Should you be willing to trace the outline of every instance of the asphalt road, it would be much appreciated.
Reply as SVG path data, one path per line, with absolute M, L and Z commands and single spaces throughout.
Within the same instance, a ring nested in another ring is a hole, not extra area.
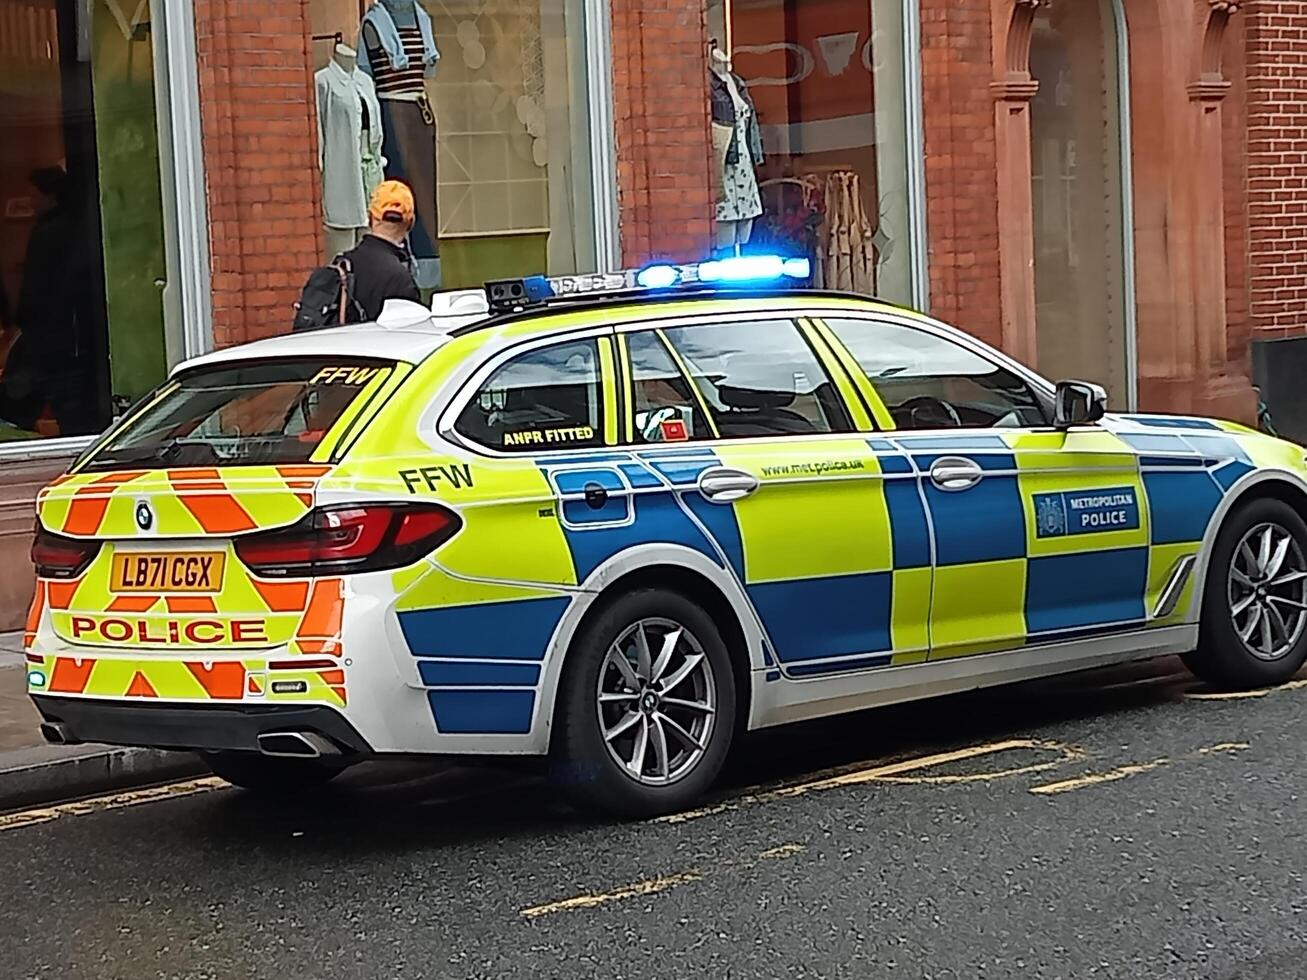
M 574 814 L 531 775 L 482 771 L 375 770 L 352 775 L 329 795 L 295 804 L 271 804 L 203 783 L 153 794 L 0 818 L 0 978 L 125 978 L 798 978 L 1153 977 L 1287 980 L 1307 976 L 1307 812 L 1307 683 L 1257 697 L 1207 698 L 1166 660 L 1157 665 L 871 713 L 754 736 L 740 750 L 721 793 L 705 809 L 671 820 L 616 825 Z

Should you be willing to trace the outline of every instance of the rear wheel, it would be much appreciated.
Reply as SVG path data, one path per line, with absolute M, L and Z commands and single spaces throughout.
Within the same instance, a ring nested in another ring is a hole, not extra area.
M 734 732 L 736 708 L 734 674 L 729 654 L 717 628 L 701 608 L 678 594 L 660 590 L 644 590 L 620 597 L 591 620 L 577 636 L 570 651 L 559 691 L 558 728 L 554 736 L 555 768 L 579 805 L 626 817 L 645 817 L 674 811 L 695 802 L 714 781 L 726 757 Z
M 1260 499 L 1236 509 L 1215 544 L 1205 587 L 1198 649 L 1184 659 L 1198 677 L 1213 684 L 1235 688 L 1263 687 L 1286 682 L 1300 670 L 1307 659 L 1307 525 L 1295 510 L 1280 500 Z
M 254 792 L 267 795 L 289 795 L 321 787 L 333 779 L 347 768 L 347 764 L 319 759 L 299 759 L 271 757 L 252 752 L 219 752 L 215 753 L 201 753 L 201 759 L 214 774 L 235 786 Z

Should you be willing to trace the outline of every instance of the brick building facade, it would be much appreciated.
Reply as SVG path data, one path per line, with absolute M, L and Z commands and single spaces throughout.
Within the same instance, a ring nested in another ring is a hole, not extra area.
M 1255 411 L 1249 381 L 1248 346 L 1251 338 L 1299 333 L 1307 305 L 1307 216 L 1307 143 L 1300 134 L 1307 109 L 1307 7 L 1277 0 L 1123 0 L 1130 58 L 1139 401 L 1146 408 L 1219 412 L 1249 420 Z M 1030 188 L 1030 101 L 1038 86 L 1029 69 L 1030 22 L 1041 5 L 1031 0 L 920 0 L 920 62 L 924 157 L 926 260 L 931 311 L 1022 357 L 1033 358 L 1035 309 Z M 215 342 L 234 342 L 280 330 L 302 274 L 319 252 L 320 203 L 302 178 L 312 169 L 311 20 L 305 0 L 270 18 L 254 0 L 196 0 L 196 22 L 211 228 Z M 709 39 L 705 10 L 672 1 L 615 0 L 610 16 L 621 261 L 702 256 L 712 246 L 711 154 L 703 55 Z

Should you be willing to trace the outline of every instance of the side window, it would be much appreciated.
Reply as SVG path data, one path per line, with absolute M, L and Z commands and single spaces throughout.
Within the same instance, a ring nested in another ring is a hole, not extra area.
M 583 340 L 530 351 L 509 361 L 494 373 L 460 415 L 454 429 L 462 435 L 485 446 L 507 452 L 531 452 L 603 446 L 604 440 L 602 377 L 596 340 Z
M 701 400 L 677 364 L 658 331 L 647 331 L 626 336 L 625 341 L 631 372 L 632 436 L 635 443 L 673 442 L 712 438 L 713 433 L 704 415 Z
M 836 387 L 793 321 L 778 320 L 701 325 L 666 329 L 664 335 L 702 397 L 717 435 L 724 439 L 854 431 Z
M 826 323 L 856 359 L 900 429 L 909 430 L 952 428 L 1028 427 L 1050 424 L 1048 406 L 1028 383 L 1015 373 L 948 339 L 907 326 L 872 321 L 830 319 Z

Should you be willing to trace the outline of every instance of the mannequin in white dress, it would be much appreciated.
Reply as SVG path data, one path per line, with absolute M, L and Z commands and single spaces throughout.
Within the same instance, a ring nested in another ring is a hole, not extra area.
M 729 57 L 715 44 L 710 53 L 713 95 L 713 146 L 720 182 L 717 189 L 716 226 L 716 243 L 719 248 L 739 247 L 749 242 L 755 219 L 763 212 L 755 169 L 762 161 L 755 110 L 742 81 L 732 72 Z
M 343 44 L 337 44 L 331 62 L 315 76 L 319 146 L 319 162 L 322 173 L 326 255 L 330 258 L 353 247 L 368 229 L 367 203 L 372 192 L 384 176 L 383 135 L 380 108 L 372 79 L 357 68 L 357 51 Z

